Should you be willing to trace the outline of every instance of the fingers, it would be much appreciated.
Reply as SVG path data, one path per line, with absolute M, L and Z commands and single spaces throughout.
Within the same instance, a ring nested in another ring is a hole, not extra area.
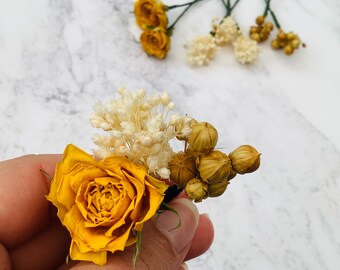
M 10 258 L 8 253 L 5 247 L 0 243 L 0 265 L 2 268 L 0 269 L 6 270 L 10 270 L 11 268 Z
M 204 215 L 200 215 L 199 222 L 198 226 L 196 230 L 195 235 L 191 244 L 191 246 L 186 256 L 185 260 L 189 260 L 193 258 L 197 257 L 201 255 L 207 251 L 211 245 L 214 237 L 214 232 L 213 225 L 211 221 L 207 215 L 203 214 Z
M 48 224 L 49 220 L 49 204 L 45 197 L 49 190 L 49 180 L 39 171 L 42 170 L 53 176 L 56 163 L 61 159 L 61 155 L 29 155 L 6 161 L 0 162 L 0 241 L 8 248 L 14 247 L 30 238 Z
M 54 269 L 63 262 L 65 262 L 69 249 L 70 243 L 70 239 L 69 234 L 65 228 L 61 226 L 60 221 L 55 221 L 43 231 L 37 235 L 37 236 L 23 244 L 9 251 L 10 256 L 12 264 L 12 269 L 38 269 L 42 270 L 46 269 Z

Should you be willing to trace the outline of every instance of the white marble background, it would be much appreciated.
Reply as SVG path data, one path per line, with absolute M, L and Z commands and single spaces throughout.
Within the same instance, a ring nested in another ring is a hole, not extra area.
M 208 67 L 192 68 L 187 65 L 183 44 L 197 35 L 208 33 L 212 17 L 222 17 L 224 13 L 220 0 L 207 0 L 193 8 L 179 23 L 172 38 L 172 48 L 166 61 L 158 61 L 145 55 L 134 37 L 135 29 L 132 11 L 133 2 L 122 0 L 30 0 L 0 0 L 0 160 L 30 153 L 61 153 L 67 143 L 73 143 L 89 152 L 92 148 L 91 135 L 95 132 L 88 120 L 94 101 L 114 98 L 117 87 L 124 86 L 132 91 L 142 88 L 150 92 L 167 90 L 175 99 L 178 110 L 203 121 L 209 121 L 217 127 L 220 135 L 219 146 L 227 152 L 242 144 L 253 144 L 263 153 L 261 168 L 255 174 L 237 177 L 223 197 L 205 201 L 198 206 L 202 212 L 208 212 L 216 227 L 215 240 L 210 250 L 203 256 L 190 262 L 190 269 L 204 270 L 211 269 L 249 270 L 314 269 L 331 270 L 340 269 L 340 111 L 338 107 L 340 99 L 340 3 L 336 0 L 301 0 L 271 1 L 284 30 L 297 32 L 308 46 L 290 57 L 272 51 L 267 43 L 263 45 L 259 61 L 253 66 L 243 66 L 237 63 L 230 49 L 226 48 L 219 51 L 216 58 Z M 256 16 L 262 13 L 264 1 L 242 0 L 234 14 L 241 27 L 248 28 Z

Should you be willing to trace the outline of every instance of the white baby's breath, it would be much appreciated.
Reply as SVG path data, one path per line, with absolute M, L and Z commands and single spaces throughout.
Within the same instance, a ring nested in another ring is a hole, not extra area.
M 147 168 L 149 173 L 162 178 L 169 178 L 170 172 L 168 168 L 169 161 L 174 154 L 169 142 L 179 134 L 190 134 L 191 130 L 190 128 L 191 118 L 186 116 L 182 117 L 176 112 L 172 112 L 175 106 L 167 92 L 160 95 L 147 96 L 144 90 L 140 90 L 136 92 L 129 92 L 122 88 L 118 90 L 121 98 L 108 102 L 107 104 L 97 103 L 94 107 L 94 111 L 90 119 L 92 125 L 97 128 L 103 130 L 103 134 L 97 134 L 93 136 L 93 141 L 99 148 L 94 150 L 94 154 L 99 158 L 103 158 L 114 155 L 119 155 L 126 156 L 133 162 L 142 164 Z
M 209 34 L 210 35 L 201 36 L 197 37 L 193 40 L 187 44 L 188 54 L 187 53 L 188 61 L 189 63 L 194 66 L 200 66 L 207 65 L 214 56 L 216 51 L 216 46 L 215 41 L 213 36 Z
M 259 47 L 257 42 L 253 40 L 242 34 L 240 34 L 235 40 L 233 43 L 234 53 L 238 61 L 243 64 L 246 64 L 255 62 L 258 57 L 259 51 Z
M 233 41 L 237 36 L 239 30 L 238 29 L 237 23 L 235 21 L 232 16 L 228 16 L 221 21 L 223 22 L 219 22 L 218 19 L 214 19 L 212 23 L 212 31 L 214 34 L 215 41 L 217 45 L 224 45 L 231 44 Z

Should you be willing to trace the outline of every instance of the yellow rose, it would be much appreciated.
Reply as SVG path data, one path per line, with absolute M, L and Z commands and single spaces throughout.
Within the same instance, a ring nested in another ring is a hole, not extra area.
M 144 223 L 154 216 L 164 198 L 164 193 L 167 188 L 165 183 L 148 175 L 145 168 L 137 165 L 122 156 L 114 156 L 98 161 L 88 154 L 73 145 L 68 145 L 64 153 L 63 161 L 57 164 L 56 172 L 52 181 L 49 195 L 47 197 L 58 209 L 58 216 L 63 224 L 70 232 L 72 239 L 70 250 L 70 257 L 74 260 L 82 260 L 91 261 L 99 265 L 105 265 L 107 258 L 107 251 L 114 252 L 136 243 L 136 231 L 141 231 Z
M 134 5 L 134 12 L 136 17 L 136 21 L 139 26 L 144 30 L 149 30 L 147 29 L 158 27 L 166 29 L 167 28 L 168 20 L 167 16 L 165 11 L 166 9 L 162 2 L 157 0 L 137 0 Z
M 165 29 L 155 28 L 157 29 L 148 30 L 143 32 L 140 38 L 141 42 L 143 48 L 146 53 L 152 56 L 154 56 L 160 59 L 164 59 L 166 57 L 168 52 L 170 48 L 170 39 Z

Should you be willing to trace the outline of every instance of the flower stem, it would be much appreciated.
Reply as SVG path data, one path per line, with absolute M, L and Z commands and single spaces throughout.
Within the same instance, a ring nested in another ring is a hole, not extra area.
M 192 6 L 193 5 L 198 2 L 202 1 L 204 0 L 195 0 L 186 4 L 183 4 L 183 6 L 187 5 L 187 6 L 174 22 L 168 27 L 167 31 L 171 34 L 172 31 L 176 24 L 182 17 Z
M 231 5 L 230 0 L 227 0 L 227 2 L 225 6 L 227 10 L 226 16 L 224 17 L 227 17 L 231 15 Z
M 204 1 L 202 0 L 195 0 L 187 3 L 175 5 L 169 6 L 167 6 L 167 10 L 170 10 L 175 8 L 187 6 L 196 3 L 194 2 Z
M 263 15 L 265 18 L 268 14 L 268 12 L 270 8 L 270 4 L 271 0 L 265 0 L 266 4 L 265 10 L 263 14 Z
M 275 14 L 271 8 L 270 5 L 270 1 L 272 0 L 265 0 L 266 4 L 266 8 L 264 14 L 264 16 L 267 16 L 268 12 L 270 13 L 273 19 L 274 23 L 277 28 L 277 29 L 281 29 L 281 27 Z
M 226 0 L 228 1 L 226 2 L 223 0 L 222 1 L 224 5 L 227 10 L 226 16 L 224 17 L 226 17 L 230 16 L 233 10 L 239 2 L 241 0 L 236 0 L 233 5 L 231 5 L 230 0 Z
M 239 2 L 241 0 L 236 0 L 234 4 L 232 5 L 231 10 L 232 12 L 233 10 Z

